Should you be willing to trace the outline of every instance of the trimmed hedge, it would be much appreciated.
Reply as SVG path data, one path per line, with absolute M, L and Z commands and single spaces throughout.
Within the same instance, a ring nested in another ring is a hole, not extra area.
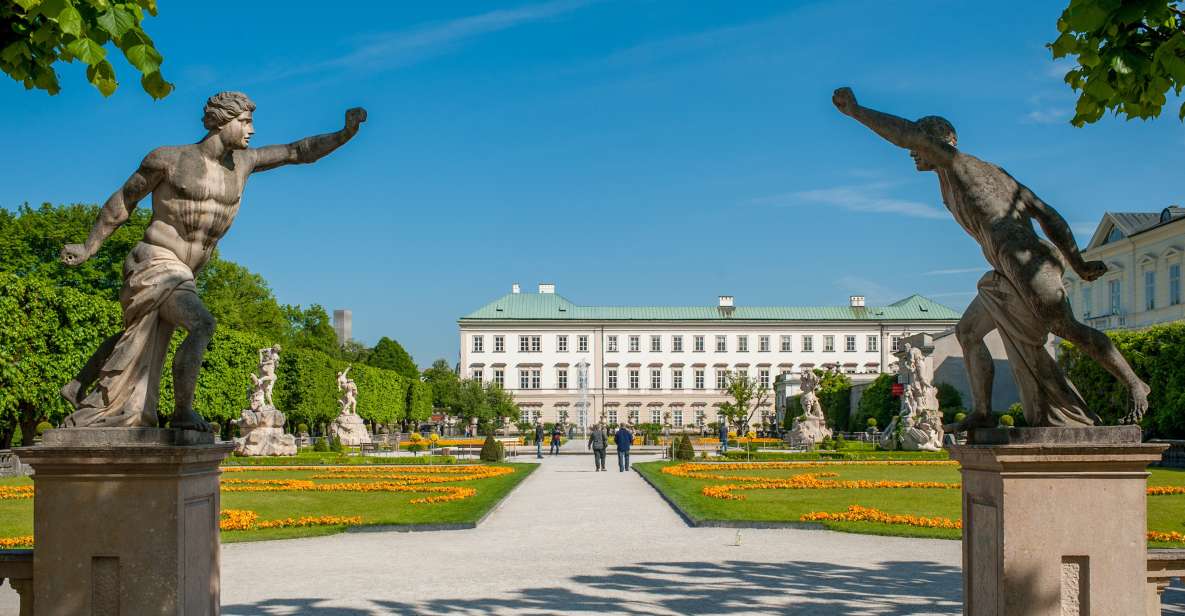
M 1138 376 L 1150 386 L 1149 410 L 1141 424 L 1160 438 L 1185 438 L 1185 333 L 1185 323 L 1173 323 L 1132 331 L 1116 331 L 1107 333 Z M 1058 361 L 1092 410 L 1099 414 L 1107 425 L 1113 425 L 1129 411 L 1130 399 L 1127 389 L 1095 362 L 1068 342 L 1062 342 Z
M 487 435 L 480 453 L 479 457 L 482 461 L 491 462 L 497 462 L 503 460 L 505 456 L 504 448 L 501 442 L 494 439 L 493 435 Z

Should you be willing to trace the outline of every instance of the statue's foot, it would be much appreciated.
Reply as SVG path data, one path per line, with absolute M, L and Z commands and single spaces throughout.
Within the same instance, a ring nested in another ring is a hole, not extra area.
M 183 411 L 178 411 L 174 416 L 170 424 L 170 428 L 181 430 L 191 430 L 201 432 L 212 432 L 212 426 L 191 409 Z
M 1149 386 L 1142 381 L 1137 380 L 1135 384 L 1130 387 L 1130 391 L 1132 399 L 1132 410 L 1120 420 L 1120 424 L 1138 424 L 1148 409 L 1148 396 L 1151 390 Z
M 944 426 L 944 430 L 950 432 L 963 432 L 974 429 L 989 428 L 994 428 L 997 424 L 996 420 L 988 413 L 976 412 L 966 417 L 960 422 Z
M 78 380 L 72 380 L 60 389 L 60 393 L 64 399 L 66 399 L 69 404 L 76 409 L 80 406 L 81 402 L 79 398 L 81 393 L 82 385 Z

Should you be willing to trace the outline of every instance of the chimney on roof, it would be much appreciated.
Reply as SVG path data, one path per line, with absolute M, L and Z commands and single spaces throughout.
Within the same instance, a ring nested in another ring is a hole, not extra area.
M 513 283 L 512 286 L 512 291 L 511 289 L 512 294 L 519 294 L 521 291 L 520 284 L 518 283 Z
M 543 294 L 555 294 L 555 284 L 551 283 L 538 283 L 538 293 Z
M 722 317 L 731 317 L 735 311 L 734 302 L 734 297 L 730 295 L 720 295 L 719 300 L 718 309 Z
M 850 303 L 850 307 L 854 308 L 858 307 L 862 308 L 865 307 L 865 296 L 859 295 L 853 295 L 849 297 Z

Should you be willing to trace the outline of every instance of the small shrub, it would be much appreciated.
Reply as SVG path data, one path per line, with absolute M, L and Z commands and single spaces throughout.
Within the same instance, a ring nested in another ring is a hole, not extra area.
M 686 434 L 677 440 L 675 448 L 675 459 L 685 461 L 689 461 L 695 459 L 695 452 L 690 439 Z
M 313 447 L 313 451 L 318 452 L 328 452 L 330 448 L 327 441 L 330 437 L 321 437 L 315 442 Z
M 1003 427 L 1013 427 L 1015 422 L 1013 416 L 1005 414 L 1007 415 L 1001 415 L 999 419 L 999 425 Z
M 962 412 L 960 412 L 955 414 L 954 419 L 955 422 L 962 422 L 966 417 L 966 413 Z
M 829 437 L 822 440 L 819 444 L 819 448 L 826 450 L 831 450 L 835 448 L 835 441 Z
M 42 436 L 45 431 L 49 430 L 54 429 L 54 426 L 50 423 L 46 421 L 42 421 L 36 425 L 35 431 L 37 436 Z
M 329 447 L 331 451 L 339 454 L 344 452 L 344 447 L 342 442 L 339 437 L 332 437 L 332 442 Z
M 424 443 L 423 438 L 420 434 L 413 432 L 409 438 L 409 442 L 407 446 L 407 450 L 418 456 L 418 452 L 423 450 L 425 446 Z
M 307 424 L 303 423 L 299 423 L 296 427 L 298 434 L 308 434 L 308 428 Z
M 500 442 L 494 439 L 492 435 L 487 435 L 482 447 L 479 457 L 482 461 L 491 462 L 497 462 L 502 460 L 505 456 L 504 448 Z
M 867 423 L 867 427 L 876 429 L 878 423 L 876 418 L 874 417 L 869 417 L 866 423 Z

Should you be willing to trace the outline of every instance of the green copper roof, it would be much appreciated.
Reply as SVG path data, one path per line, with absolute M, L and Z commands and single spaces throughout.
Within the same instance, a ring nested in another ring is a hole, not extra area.
M 543 320 L 634 321 L 789 320 L 824 321 L 864 320 L 883 321 L 956 320 L 962 315 L 953 309 L 916 294 L 883 307 L 867 307 L 831 306 L 809 307 L 774 306 L 767 307 L 737 306 L 728 317 L 716 306 L 579 306 L 557 294 L 510 293 L 461 318 L 462 321 L 475 320 Z

